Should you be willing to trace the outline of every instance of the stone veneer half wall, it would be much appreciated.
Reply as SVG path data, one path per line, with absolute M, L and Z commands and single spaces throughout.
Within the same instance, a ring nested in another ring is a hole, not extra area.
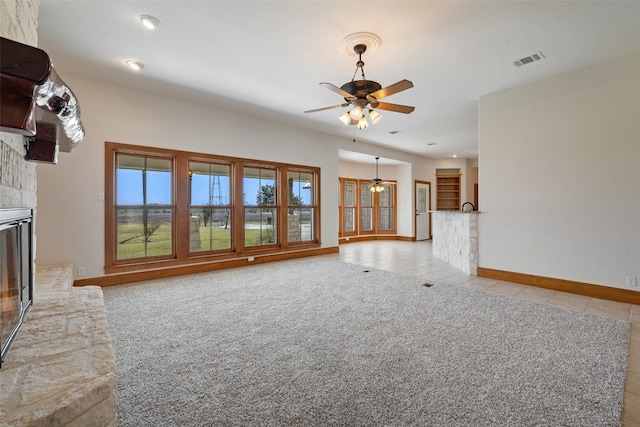
M 444 261 L 470 275 L 476 275 L 478 267 L 478 223 L 477 212 L 441 211 L 433 211 L 433 244 L 432 248 L 434 256 Z

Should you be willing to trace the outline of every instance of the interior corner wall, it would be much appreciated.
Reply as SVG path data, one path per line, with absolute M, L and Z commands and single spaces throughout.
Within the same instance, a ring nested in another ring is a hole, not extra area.
M 639 232 L 640 184 L 640 53 L 638 53 L 498 93 L 481 97 L 479 103 L 479 196 L 482 206 L 479 218 L 479 263 L 481 267 L 623 288 L 627 276 L 640 277 L 640 236 Z
M 13 133 L 0 132 L 0 208 L 33 208 L 37 207 L 36 187 L 37 183 L 36 174 L 36 165 L 23 159 L 26 153 L 24 145 L 24 137 Z M 0 36 L 32 46 L 37 46 L 37 20 L 39 3 L 37 0 L 12 1 L 0 0 Z
M 412 170 L 413 168 L 411 164 L 401 164 L 396 167 L 397 171 L 397 177 L 398 183 L 404 183 L 397 186 L 397 235 L 404 237 L 415 237 L 414 227 L 415 223 L 414 183 L 412 177 Z
M 104 276 L 104 249 L 105 206 L 98 194 L 105 192 L 105 141 L 229 156 L 310 166 L 321 168 L 321 240 L 323 248 L 338 246 L 338 150 L 339 138 L 256 118 L 248 121 L 236 112 L 214 106 L 191 102 L 160 94 L 135 89 L 93 79 L 64 71 L 66 84 L 72 87 L 82 109 L 82 119 L 86 132 L 84 140 L 70 153 L 61 153 L 58 165 L 40 165 L 38 172 L 38 197 L 40 218 L 37 225 L 39 240 L 38 264 L 42 265 L 69 262 L 76 267 L 83 267 L 87 277 Z

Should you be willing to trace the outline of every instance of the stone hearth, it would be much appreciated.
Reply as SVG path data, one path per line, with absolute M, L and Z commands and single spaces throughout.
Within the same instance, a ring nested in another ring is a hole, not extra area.
M 72 288 L 72 264 L 63 264 L 36 269 L 34 305 L 29 313 L 0 371 L 0 426 L 116 426 L 116 367 L 108 327 L 101 288 L 94 286 Z

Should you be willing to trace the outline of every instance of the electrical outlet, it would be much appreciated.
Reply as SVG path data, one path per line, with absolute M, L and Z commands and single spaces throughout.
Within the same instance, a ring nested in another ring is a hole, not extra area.
M 250 256 L 246 259 L 250 262 L 251 262 L 255 261 L 255 257 L 254 256 Z
M 637 285 L 637 277 L 633 276 L 627 276 L 627 280 L 626 280 L 628 288 L 629 287 L 636 287 Z
M 84 277 L 85 275 L 85 268 L 83 267 L 78 267 L 77 270 L 77 277 Z

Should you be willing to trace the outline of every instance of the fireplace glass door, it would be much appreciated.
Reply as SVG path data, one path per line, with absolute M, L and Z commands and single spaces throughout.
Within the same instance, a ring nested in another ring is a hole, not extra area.
M 31 252 L 32 242 L 31 210 L 0 210 L 0 351 L 0 367 L 5 358 L 22 322 L 32 303 L 33 285 L 33 269 Z M 16 218 L 15 215 L 23 215 L 26 211 L 27 216 Z
M 0 278 L 1 282 L 0 287 L 1 326 L 0 345 L 3 349 L 16 331 L 19 324 L 22 305 L 20 298 L 20 255 L 18 251 L 18 227 L 14 226 L 0 230 Z

